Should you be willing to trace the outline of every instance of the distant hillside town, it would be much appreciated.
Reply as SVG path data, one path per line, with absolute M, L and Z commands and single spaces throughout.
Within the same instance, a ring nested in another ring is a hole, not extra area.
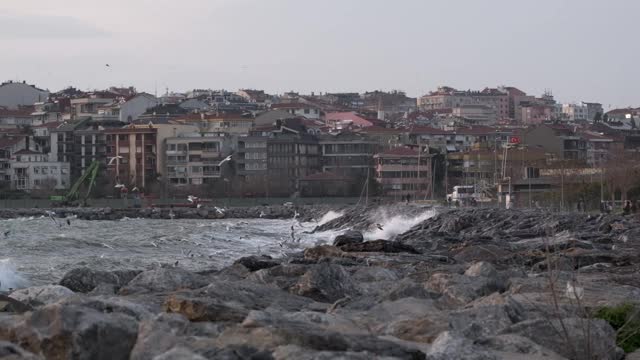
M 514 87 L 504 86 L 474 90 L 463 90 L 442 86 L 416 99 L 401 91 L 353 93 L 268 94 L 261 90 L 243 89 L 237 91 L 198 89 L 180 93 L 168 91 L 160 96 L 138 91 L 133 87 L 118 87 L 86 92 L 71 87 L 54 93 L 23 82 L 8 81 L 0 84 L 0 194 L 44 196 L 65 194 L 90 169 L 99 173 L 91 194 L 95 197 L 116 197 L 125 189 L 135 189 L 145 196 L 162 198 L 191 195 L 209 198 L 224 197 L 374 197 L 399 200 L 443 200 L 465 190 L 497 202 L 513 202 L 513 206 L 596 206 L 603 201 L 622 201 L 640 196 L 638 174 L 640 139 L 640 108 L 606 109 L 598 102 L 557 103 L 550 91 L 536 97 Z

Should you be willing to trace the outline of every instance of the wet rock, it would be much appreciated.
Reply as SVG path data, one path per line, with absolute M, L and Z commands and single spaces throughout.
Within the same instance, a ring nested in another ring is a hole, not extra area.
M 454 304 L 461 305 L 466 304 L 473 300 L 490 294 L 497 291 L 501 292 L 505 290 L 505 285 L 496 278 L 490 278 L 482 276 L 469 277 L 464 275 L 443 273 L 434 273 L 427 283 L 427 287 L 432 290 L 441 294 L 449 299 Z
M 476 340 L 476 344 L 504 355 L 502 358 L 506 360 L 511 359 L 535 359 L 558 360 L 566 360 L 566 358 L 554 352 L 539 345 L 527 338 L 517 335 L 507 334 Z
M 85 267 L 74 269 L 65 274 L 59 284 L 75 292 L 87 293 L 91 291 L 100 284 L 111 284 L 118 288 L 125 285 L 136 275 L 141 272 L 134 270 L 123 270 L 114 272 L 100 271 Z
M 317 261 L 324 258 L 339 258 L 344 256 L 346 253 L 337 247 L 328 245 L 322 245 L 306 249 L 304 252 L 304 259 L 313 261 Z
M 214 298 L 202 297 L 196 298 L 187 296 L 175 295 L 171 295 L 166 301 L 164 305 L 164 310 L 169 313 L 178 313 L 183 315 L 192 321 L 207 321 L 214 322 L 223 321 L 240 322 L 245 318 L 249 311 L 231 303 L 225 303 Z
M 0 294 L 0 312 L 19 313 L 23 313 L 32 310 L 32 306 L 29 305 L 6 295 Z
M 21 344 L 25 349 L 37 354 L 42 354 L 48 359 L 105 359 L 128 359 L 136 340 L 138 325 L 134 318 L 118 313 L 106 314 L 93 309 L 75 305 L 59 303 L 45 306 L 26 315 L 22 322 L 15 323 L 11 329 L 5 332 L 10 336 L 7 340 Z
M 247 281 L 223 281 L 215 279 L 208 286 L 190 291 L 180 291 L 177 295 L 199 298 L 204 297 L 213 299 L 223 302 L 232 303 L 245 309 L 256 310 L 264 309 L 270 307 L 290 311 L 298 311 L 306 308 L 311 305 L 313 301 L 305 297 L 298 296 L 281 290 L 272 286 L 267 286 Z
M 57 285 L 44 285 L 17 290 L 11 293 L 10 297 L 30 306 L 34 307 L 53 303 L 65 298 L 76 295 L 75 293 L 66 287 Z
M 501 261 L 507 260 L 513 256 L 511 252 L 505 249 L 492 244 L 484 244 L 482 245 L 470 245 L 459 250 L 455 253 L 454 258 L 457 262 L 465 262 L 484 261 L 495 264 Z
M 308 297 L 321 302 L 333 302 L 343 298 L 348 295 L 352 295 L 356 293 L 356 289 L 355 284 L 348 273 L 342 266 L 330 264 L 325 262 L 317 265 L 303 275 L 297 283 L 291 288 L 291 292 L 303 296 Z
M 333 242 L 333 246 L 340 247 L 345 245 L 362 243 L 364 240 L 363 234 L 359 231 L 350 230 L 336 237 Z
M 186 348 L 182 347 L 177 347 L 170 350 L 163 354 L 157 356 L 152 359 L 154 360 L 206 360 L 206 358 L 195 353 Z
M 451 312 L 449 315 L 449 325 L 450 329 L 470 339 L 474 340 L 498 334 L 501 331 L 513 324 L 514 320 L 504 306 L 495 305 L 493 306 L 483 306 Z
M 490 278 L 493 278 L 497 276 L 497 272 L 494 266 L 487 262 L 482 261 L 473 264 L 465 271 L 465 275 L 472 277 L 482 276 Z
M 411 246 L 400 243 L 400 242 L 384 240 L 373 240 L 375 241 L 370 241 L 358 243 L 351 243 L 340 246 L 340 249 L 346 252 L 371 252 L 394 253 L 404 253 L 417 254 L 421 253 Z
M 167 292 L 185 289 L 196 289 L 207 285 L 210 281 L 204 276 L 200 275 L 178 268 L 161 268 L 142 272 L 121 289 L 119 293 L 123 295 L 157 292 Z
M 252 272 L 263 269 L 266 269 L 277 266 L 281 263 L 280 262 L 272 259 L 270 256 L 264 255 L 259 256 L 250 256 L 241 258 L 235 261 L 234 264 L 238 264 L 242 265 Z
M 281 346 L 296 346 L 313 350 L 335 352 L 369 352 L 381 356 L 396 357 L 400 359 L 425 359 L 425 354 L 419 350 L 395 343 L 391 341 L 364 334 L 347 334 L 329 330 L 312 323 L 297 321 L 288 321 L 276 323 L 271 326 L 246 327 L 242 326 L 234 327 L 225 330 L 214 342 L 221 348 L 242 344 L 253 347 L 259 350 L 274 350 Z
M 211 340 L 219 335 L 225 327 L 221 324 L 217 324 L 204 322 L 189 322 L 183 315 L 162 313 L 154 317 L 144 320 L 140 323 L 137 340 L 135 345 L 131 353 L 131 360 L 150 360 L 165 353 L 170 351 L 175 348 L 186 348 L 199 353 L 205 353 L 211 351 L 217 351 L 217 348 L 212 344 Z
M 620 351 L 616 345 L 616 333 L 608 323 L 599 319 L 565 318 L 563 319 L 554 318 L 550 319 L 543 319 L 529 320 L 518 323 L 502 331 L 502 334 L 513 334 L 526 337 L 543 347 L 547 348 L 567 358 L 584 359 L 591 359 L 616 360 L 620 359 Z
M 310 269 L 309 265 L 295 264 L 283 264 L 271 268 L 259 270 L 246 277 L 247 280 L 262 284 L 272 284 L 283 290 L 288 291 L 291 287 L 297 283 L 298 279 Z
M 4 341 L 0 341 L 0 359 L 5 360 L 42 360 L 41 357 L 26 351 L 20 347 L 14 344 Z
M 496 360 L 499 358 L 494 354 L 476 345 L 470 340 L 457 333 L 446 331 L 438 336 L 433 343 L 427 355 L 427 359 L 432 360 L 447 360 L 454 359 L 477 360 Z
M 273 355 L 274 360 L 286 360 L 290 359 L 305 360 L 335 360 L 333 359 L 342 360 L 393 360 L 399 358 L 384 356 L 377 356 L 376 354 L 367 352 L 356 352 L 316 351 L 292 345 L 279 346 L 274 352 Z

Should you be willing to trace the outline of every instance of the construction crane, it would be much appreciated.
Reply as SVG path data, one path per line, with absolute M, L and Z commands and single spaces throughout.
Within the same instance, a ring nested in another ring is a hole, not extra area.
M 97 175 L 101 164 L 97 161 L 93 161 L 87 168 L 79 179 L 75 182 L 65 196 L 51 197 L 51 200 L 56 200 L 60 202 L 56 205 L 63 206 L 68 206 L 76 204 L 80 199 L 81 196 L 80 189 L 83 184 L 87 183 L 86 189 L 87 189 L 79 204 L 86 205 L 86 200 L 87 200 L 95 183 Z

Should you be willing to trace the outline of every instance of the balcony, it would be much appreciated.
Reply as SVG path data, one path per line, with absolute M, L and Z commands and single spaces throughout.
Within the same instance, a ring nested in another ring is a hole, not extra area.
M 166 155 L 186 155 L 187 153 L 187 151 L 185 150 L 167 150 L 166 153 Z

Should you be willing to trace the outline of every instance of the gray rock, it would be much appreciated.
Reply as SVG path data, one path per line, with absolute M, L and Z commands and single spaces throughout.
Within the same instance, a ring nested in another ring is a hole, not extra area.
M 375 241 L 370 241 L 358 243 L 350 243 L 339 246 L 340 249 L 346 252 L 370 252 L 393 253 L 401 253 L 420 254 L 420 252 L 413 247 L 409 245 L 403 244 L 397 241 L 381 240 L 373 240 Z
M 494 266 L 487 262 L 481 261 L 475 263 L 468 268 L 465 273 L 466 276 L 475 277 L 479 276 L 483 276 L 489 278 L 493 278 L 497 276 L 497 272 Z
M 504 305 L 495 305 L 491 306 L 483 306 L 451 312 L 449 315 L 449 326 L 451 330 L 461 334 L 470 339 L 474 340 L 498 334 L 501 331 L 512 325 L 513 321 Z
M 123 295 L 137 294 L 155 292 L 168 292 L 185 289 L 195 289 L 205 286 L 209 283 L 209 279 L 204 276 L 200 275 L 178 268 L 161 268 L 142 272 L 121 289 L 119 293 Z
M 342 266 L 330 264 L 325 262 L 317 265 L 303 275 L 297 283 L 290 290 L 297 295 L 308 297 L 321 302 L 333 302 L 343 298 L 348 295 L 353 295 L 357 292 L 355 284 L 348 273 Z
M 485 296 L 497 291 L 505 291 L 505 284 L 501 283 L 498 279 L 481 276 L 469 277 L 464 275 L 441 273 L 434 273 L 427 283 L 427 287 L 432 290 L 442 294 L 453 304 L 461 305 L 466 304 L 477 298 Z
M 612 327 L 604 320 L 596 319 L 570 318 L 559 319 L 545 319 L 527 320 L 513 325 L 502 331 L 502 334 L 513 334 L 526 337 L 543 347 L 547 348 L 567 358 L 586 359 L 619 360 L 619 350 L 616 345 L 616 334 Z M 566 335 L 562 327 L 567 329 Z
M 507 334 L 476 340 L 476 344 L 497 352 L 500 354 L 510 354 L 508 355 L 503 355 L 503 359 L 537 359 L 560 360 L 566 360 L 566 358 L 554 352 L 539 345 L 527 338 L 520 336 L 511 334 Z
M 136 275 L 141 271 L 133 270 L 125 270 L 113 272 L 101 271 L 83 267 L 85 268 L 80 268 L 74 269 L 65 274 L 59 284 L 75 292 L 87 293 L 91 291 L 100 284 L 111 284 L 118 288 L 125 285 Z
M 340 247 L 345 245 L 352 244 L 362 243 L 364 240 L 363 234 L 359 231 L 350 230 L 336 237 L 333 242 L 333 246 Z
M 0 341 L 0 359 L 5 360 L 43 360 L 40 356 L 30 353 L 18 346 L 9 342 L 4 341 Z
M 182 347 L 177 347 L 170 350 L 163 354 L 157 356 L 152 359 L 154 360 L 206 360 L 206 358 L 195 353 L 186 348 Z
M 75 296 L 75 293 L 66 287 L 57 285 L 44 285 L 17 290 L 11 293 L 10 297 L 31 306 L 39 306 L 53 303 L 68 297 Z
M 234 264 L 239 264 L 245 266 L 248 270 L 252 272 L 263 269 L 266 269 L 277 266 L 281 263 L 280 262 L 272 259 L 270 256 L 263 255 L 259 256 L 250 256 L 241 258 L 235 261 Z
M 56 303 L 42 307 L 26 315 L 23 321 L 14 323 L 11 329 L 3 329 L 0 333 L 9 335 L 7 340 L 19 343 L 27 350 L 37 354 L 42 354 L 49 359 L 70 359 L 89 360 L 128 359 L 136 340 L 138 327 L 137 322 L 134 318 L 118 313 L 106 314 L 86 307 L 69 304 Z
M 457 333 L 446 331 L 438 336 L 433 343 L 427 355 L 427 360 L 449 360 L 454 359 L 477 360 L 496 360 L 499 358 L 495 354 L 476 345 L 470 340 Z
M 175 294 L 168 297 L 164 305 L 165 311 L 169 313 L 178 313 L 183 315 L 192 321 L 202 321 L 217 322 L 224 321 L 241 322 L 247 315 L 249 310 L 241 307 L 234 303 L 221 301 L 215 298 L 205 297 L 194 297 Z
M 400 358 L 385 356 L 379 356 L 373 353 L 367 352 L 356 352 L 316 351 L 292 345 L 285 345 L 277 348 L 273 353 L 274 360 L 287 360 L 291 359 L 302 360 L 395 360 Z

